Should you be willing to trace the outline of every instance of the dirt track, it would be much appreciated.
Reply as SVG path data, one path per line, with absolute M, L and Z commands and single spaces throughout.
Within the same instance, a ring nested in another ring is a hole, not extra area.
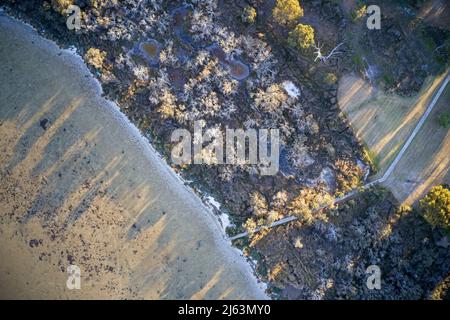
M 265 298 L 245 260 L 223 239 L 217 221 L 193 193 L 185 187 L 113 106 L 99 97 L 97 84 L 91 79 L 85 66 L 69 53 L 38 37 L 34 30 L 0 14 L 0 145 L 0 298 L 211 298 Z M 81 267 L 82 290 L 67 290 L 66 285 L 66 269 L 70 263 Z

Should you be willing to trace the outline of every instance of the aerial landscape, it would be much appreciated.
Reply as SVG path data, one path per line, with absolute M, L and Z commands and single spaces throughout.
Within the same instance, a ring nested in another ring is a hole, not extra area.
M 0 257 L 0 299 L 136 299 L 161 300 L 450 300 L 450 49 L 450 0 L 173 0 L 0 0 Z

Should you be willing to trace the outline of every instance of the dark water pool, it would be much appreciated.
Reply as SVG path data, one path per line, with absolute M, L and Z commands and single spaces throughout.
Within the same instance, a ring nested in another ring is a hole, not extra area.
M 162 45 L 157 41 L 153 39 L 148 39 L 150 40 L 144 41 L 139 43 L 138 47 L 138 51 L 139 55 L 143 57 L 144 59 L 148 61 L 149 64 L 153 65 L 157 65 L 159 62 L 160 57 L 160 53 L 162 49 Z

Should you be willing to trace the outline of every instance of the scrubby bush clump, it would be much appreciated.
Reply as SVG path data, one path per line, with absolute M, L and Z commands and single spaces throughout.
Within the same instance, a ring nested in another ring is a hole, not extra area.
M 73 5 L 74 0 L 52 0 L 51 3 L 54 10 L 60 13 L 62 13 L 71 5 Z
M 306 49 L 310 47 L 314 44 L 315 40 L 314 39 L 314 29 L 309 25 L 302 24 L 298 24 L 291 32 L 289 32 L 288 40 L 288 44 L 291 46 L 301 49 Z
M 336 75 L 332 73 L 327 73 L 325 77 L 325 82 L 330 85 L 335 84 L 337 81 L 338 80 Z
M 93 66 L 98 69 L 102 69 L 106 56 L 106 52 L 100 50 L 96 48 L 89 48 L 85 55 L 85 59 L 87 63 Z
M 244 9 L 242 16 L 243 23 L 244 22 L 249 24 L 253 24 L 256 20 L 257 14 L 256 10 L 252 7 L 250 6 L 246 6 Z
M 276 4 L 273 10 L 273 16 L 276 22 L 283 26 L 287 26 L 295 23 L 298 19 L 304 15 L 304 12 L 298 0 L 276 0 Z
M 420 200 L 420 206 L 423 211 L 423 214 L 426 220 L 434 227 L 438 227 L 442 228 L 446 230 L 450 230 L 450 190 L 442 185 L 440 185 L 432 188 L 422 200 Z
M 362 5 L 356 9 L 352 12 L 352 17 L 354 21 L 359 20 L 363 18 L 366 15 L 367 7 L 366 5 Z
M 438 122 L 439 126 L 443 128 L 447 128 L 450 127 L 450 112 L 442 112 L 438 117 Z
M 357 188 L 362 185 L 363 170 L 356 164 L 350 161 L 346 160 L 339 159 L 335 162 L 336 172 L 336 181 L 338 188 L 336 192 L 338 195 L 342 196 L 347 193 Z
M 289 209 L 289 213 L 298 217 L 302 222 L 310 224 L 316 219 L 321 220 L 326 220 L 326 217 L 322 215 L 319 211 L 320 209 L 328 207 L 333 207 L 333 197 L 328 193 L 321 190 L 317 190 L 309 188 L 301 190 L 297 197 L 295 197 L 288 207 Z
M 286 103 L 288 96 L 279 84 L 272 84 L 264 90 L 260 89 L 255 93 L 253 94 L 255 106 L 263 111 L 268 112 L 273 112 L 279 109 L 287 106 Z

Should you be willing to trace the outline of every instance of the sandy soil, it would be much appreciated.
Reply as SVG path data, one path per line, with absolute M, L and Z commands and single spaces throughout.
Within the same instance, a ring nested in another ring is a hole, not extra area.
M 156 154 L 114 105 L 99 97 L 99 87 L 79 58 L 40 37 L 30 28 L 0 14 L 0 146 L 0 298 L 148 298 L 152 299 L 167 298 L 266 298 L 243 257 L 225 241 L 216 219 Z M 66 289 L 67 268 L 71 263 L 81 267 L 81 290 Z

